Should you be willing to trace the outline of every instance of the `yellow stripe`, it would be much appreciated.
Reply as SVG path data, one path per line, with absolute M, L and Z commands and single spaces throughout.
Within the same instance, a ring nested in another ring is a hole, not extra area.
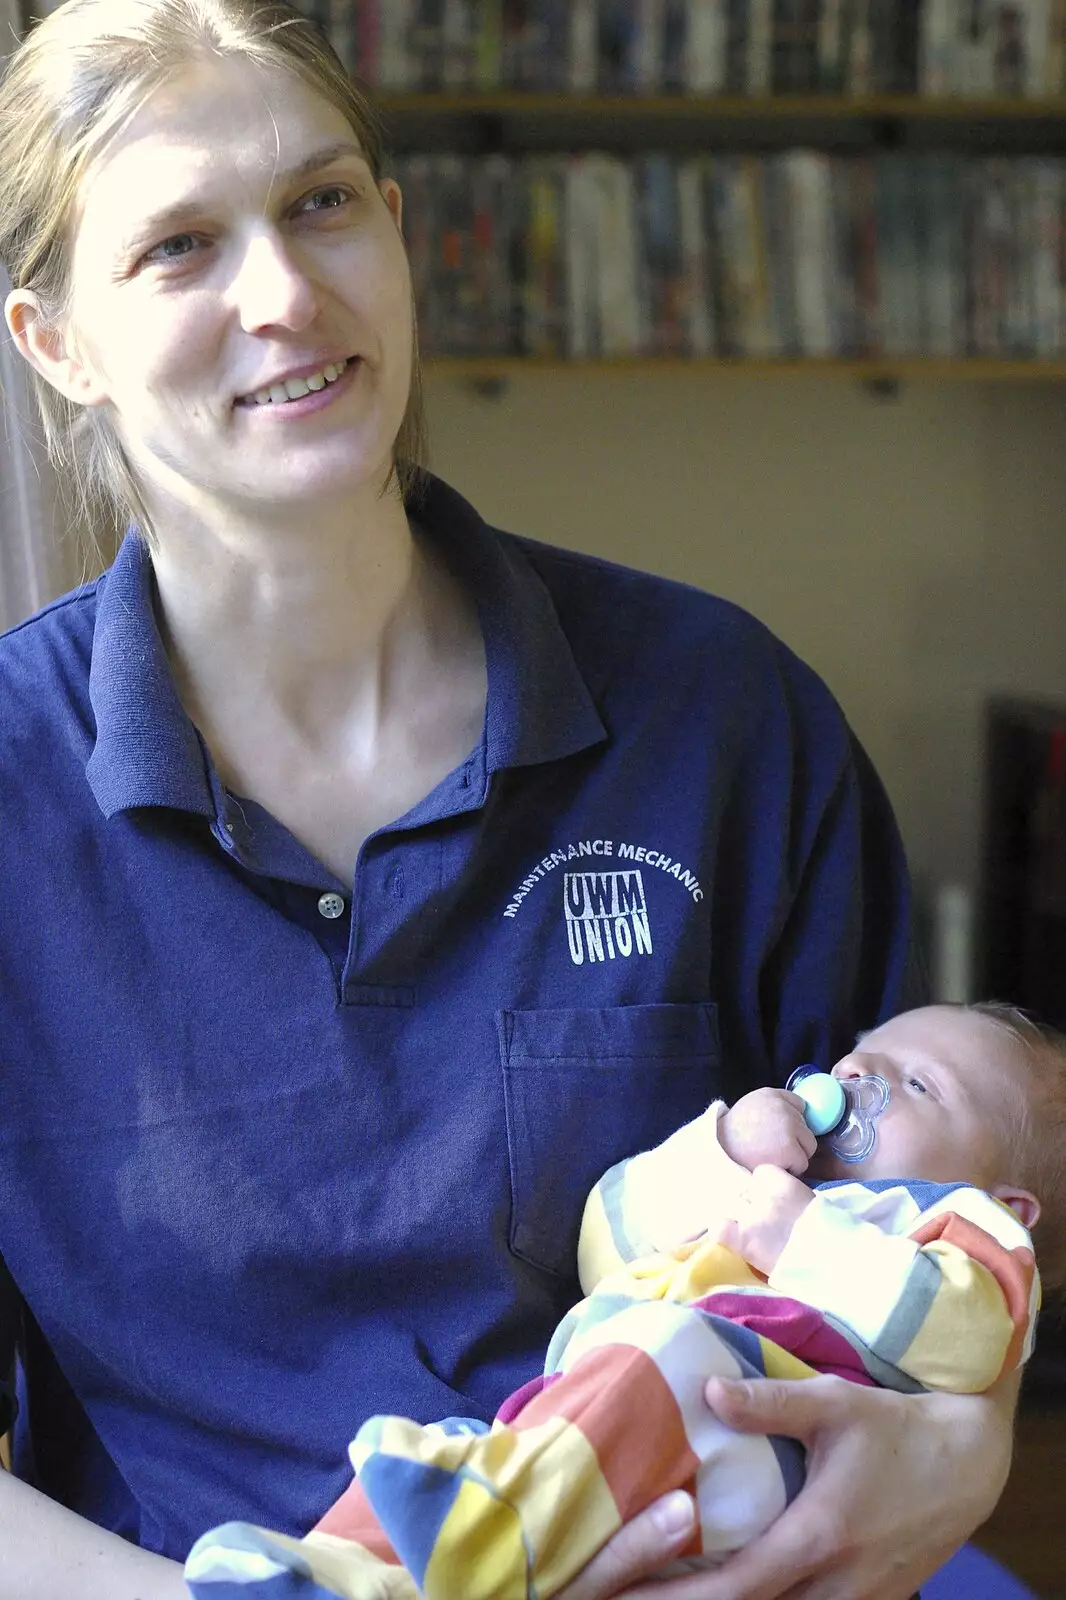
M 509 1433 L 501 1428 L 478 1440 L 477 1471 L 493 1483 L 501 1503 L 492 1504 L 490 1494 L 473 1480 L 466 1480 L 440 1531 L 424 1577 L 426 1600 L 456 1600 L 458 1574 L 462 1573 L 461 1600 L 526 1600 L 527 1568 L 521 1528 L 533 1558 L 535 1586 L 543 1593 L 554 1593 L 579 1572 L 620 1525 L 618 1511 L 593 1449 L 579 1428 L 558 1416 L 535 1427 Z M 522 1506 L 521 1526 L 512 1505 Z
M 477 1482 L 464 1480 L 439 1533 L 424 1574 L 423 1593 L 427 1600 L 455 1600 L 461 1589 L 463 1600 L 527 1600 L 527 1560 L 517 1513 Z

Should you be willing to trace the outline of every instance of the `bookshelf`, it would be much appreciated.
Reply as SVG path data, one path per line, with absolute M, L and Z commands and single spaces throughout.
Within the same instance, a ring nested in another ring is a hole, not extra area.
M 434 371 L 491 384 L 535 369 L 575 373 L 592 363 L 628 373 L 682 359 L 698 374 L 831 373 L 875 386 L 912 380 L 1061 381 L 1066 374 L 1066 0 L 575 0 L 305 0 L 308 11 L 379 108 L 395 174 L 406 191 L 408 236 L 425 354 Z

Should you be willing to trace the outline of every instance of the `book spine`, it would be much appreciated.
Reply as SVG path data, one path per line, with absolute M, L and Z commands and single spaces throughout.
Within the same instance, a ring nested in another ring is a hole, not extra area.
M 953 35 L 952 22 L 953 0 L 925 0 L 920 19 L 918 50 L 918 93 L 933 97 L 946 97 L 953 89 Z
M 527 5 L 526 0 L 502 0 L 501 13 L 501 79 L 504 86 L 517 89 L 529 88 L 526 78 L 526 51 Z
M 638 26 L 638 0 L 599 0 L 598 19 L 598 86 L 601 93 L 612 94 L 632 92 L 635 86 L 635 62 Z
M 1034 350 L 1038 358 L 1054 357 L 1060 346 L 1060 314 L 1058 272 L 1059 241 L 1058 236 L 1058 218 L 1061 192 L 1059 163 L 1053 159 L 1039 158 L 1034 161 L 1032 169 L 1033 239 L 1032 279 Z
M 845 0 L 823 0 L 819 14 L 817 46 L 817 88 L 820 93 L 835 95 L 843 94 L 845 85 L 844 63 L 846 58 L 844 32 L 844 20 Z
M 750 264 L 746 345 L 749 354 L 758 359 L 778 355 L 780 347 L 771 288 L 764 185 L 765 159 L 758 156 L 742 157 L 742 191 Z
M 565 271 L 567 314 L 567 350 L 572 359 L 588 359 L 595 353 L 593 341 L 595 290 L 597 272 L 594 236 L 594 197 L 590 194 L 588 176 L 588 158 L 580 154 L 567 161 L 564 182 Z
M 771 155 L 765 158 L 763 174 L 763 206 L 767 245 L 768 292 L 771 298 L 776 354 L 795 358 L 800 352 L 796 315 L 794 259 L 794 244 L 788 175 L 780 155 Z
M 382 0 L 380 15 L 379 85 L 383 90 L 399 92 L 412 86 L 410 38 L 411 11 L 413 0 Z
M 442 37 L 441 52 L 441 78 L 443 87 L 452 90 L 461 90 L 472 86 L 473 72 L 473 29 L 476 23 L 475 6 L 472 0 L 444 0 L 441 28 Z
M 871 94 L 873 87 L 873 66 L 870 10 L 871 0 L 853 0 L 853 20 L 846 63 L 845 92 L 854 97 L 861 97 Z
M 800 0 L 769 0 L 770 17 L 768 26 L 769 40 L 768 87 L 774 95 L 794 93 Z M 750 63 L 752 42 L 749 38 L 749 59 Z
M 749 0 L 725 0 L 726 14 L 726 41 L 723 86 L 726 93 L 739 95 L 747 92 Z M 692 0 L 690 7 L 690 29 L 699 0 Z
M 529 197 L 527 327 L 526 332 L 528 351 L 531 355 L 549 357 L 564 353 L 566 314 L 563 221 L 562 211 L 565 182 L 565 163 L 558 158 L 538 157 L 530 161 L 530 190 Z
M 502 15 L 501 0 L 477 0 L 472 49 L 471 79 L 472 87 L 481 91 L 490 90 L 501 86 L 502 61 Z
M 568 86 L 574 93 L 589 93 L 595 89 L 597 81 L 597 0 L 572 0 L 569 33 L 569 79 Z
M 629 163 L 612 157 L 603 157 L 600 169 L 600 234 L 599 287 L 603 354 L 609 358 L 640 353 L 645 347 L 643 308 L 640 302 L 637 257 L 637 222 L 632 168 Z
M 662 81 L 662 46 L 663 0 L 637 0 L 637 24 L 634 43 L 633 86 L 637 93 L 648 95 L 660 92 Z
M 776 88 L 774 77 L 777 64 L 776 54 L 777 40 L 776 32 L 777 12 L 780 4 L 792 5 L 796 0 L 748 0 L 748 23 L 744 90 L 754 96 L 766 95 Z
M 708 264 L 708 288 L 717 354 L 727 357 L 739 354 L 737 332 L 736 299 L 731 278 L 730 231 L 728 212 L 729 167 L 737 158 L 721 154 L 702 157 L 701 167 Z
M 884 352 L 882 275 L 878 231 L 877 172 L 874 160 L 869 157 L 858 157 L 851 164 L 849 176 L 854 262 L 858 353 L 874 356 Z
M 444 0 L 413 0 L 411 25 L 408 36 L 411 68 L 411 88 L 425 92 L 436 92 L 443 86 L 443 56 Z
M 412 278 L 412 286 L 418 313 L 419 345 L 423 354 L 436 354 L 441 352 L 440 322 L 435 274 L 436 240 L 439 225 L 436 210 L 439 188 L 436 181 L 435 158 L 425 153 L 416 153 L 394 163 L 395 174 L 404 196 L 403 228 Z
M 894 32 L 894 46 L 892 66 L 892 90 L 902 94 L 913 95 L 918 93 L 922 18 L 922 0 L 894 0 L 895 7 Z
M 688 25 L 686 0 L 663 0 L 661 32 L 661 90 L 667 94 L 681 94 L 687 88 L 686 63 Z M 719 9 L 720 0 L 709 0 L 712 9 Z
M 658 186 L 658 166 L 667 158 L 652 154 L 635 158 L 633 168 L 637 229 L 637 266 L 640 299 L 643 307 L 647 333 L 647 351 L 653 355 L 662 354 L 665 331 L 669 240 L 664 236 L 668 220 L 664 218 Z
M 857 274 L 852 202 L 852 162 L 849 158 L 831 157 L 829 171 L 831 235 L 830 282 L 835 354 L 846 357 L 854 357 L 861 353 L 860 333 L 857 300 Z
M 1034 323 L 1034 273 L 1036 248 L 1034 168 L 1032 158 L 1020 157 L 1008 162 L 1008 191 L 1012 221 L 1012 242 L 1011 269 L 1008 287 L 1007 352 L 1019 360 L 1034 357 L 1036 346 Z
M 1066 0 L 1050 0 L 1048 30 L 1049 35 L 1047 56 L 1045 65 L 1043 94 L 1051 98 L 1062 94 L 1066 85 Z
M 697 357 L 711 355 L 714 350 L 714 330 L 708 268 L 709 237 L 704 215 L 702 169 L 703 157 L 691 157 L 681 162 L 677 171 L 679 233 L 683 281 L 683 315 L 686 353 Z
M 818 152 L 799 150 L 786 153 L 785 159 L 789 175 L 794 233 L 795 290 L 800 347 L 806 357 L 824 358 L 833 352 L 833 328 L 827 266 L 830 240 L 830 199 L 828 179 L 828 158 Z
M 364 82 L 369 82 L 360 54 L 359 23 L 358 11 L 371 8 L 365 4 L 359 5 L 356 0 L 330 0 L 328 36 L 332 48 L 350 77 L 360 76 Z

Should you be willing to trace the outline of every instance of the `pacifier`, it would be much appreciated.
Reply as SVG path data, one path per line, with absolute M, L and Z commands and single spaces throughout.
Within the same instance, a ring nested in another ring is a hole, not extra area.
M 823 1138 L 831 1151 L 845 1162 L 854 1163 L 864 1160 L 873 1150 L 876 1138 L 875 1122 L 889 1103 L 890 1091 L 887 1082 L 877 1074 L 840 1079 L 821 1071 L 812 1063 L 796 1068 L 786 1083 L 786 1089 L 800 1097 L 805 1103 L 804 1117 L 808 1126 L 819 1138 Z

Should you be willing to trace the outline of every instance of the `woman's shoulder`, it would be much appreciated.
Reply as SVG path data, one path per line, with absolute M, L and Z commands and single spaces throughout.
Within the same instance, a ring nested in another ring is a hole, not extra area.
M 58 728 L 69 722 L 72 714 L 81 722 L 88 703 L 88 688 L 98 592 L 104 578 L 98 578 L 63 595 L 0 634 L 0 703 L 5 708 L 0 727 L 10 737 L 0 740 L 0 749 L 22 742 L 28 732 L 40 735 L 49 724 Z
M 845 758 L 852 738 L 843 711 L 822 678 L 765 624 L 739 604 L 688 583 L 502 531 L 497 536 L 533 569 L 545 586 L 574 655 L 589 682 L 627 683 L 634 693 L 653 686 L 660 701 L 669 696 L 679 715 L 685 707 L 695 717 L 702 711 L 720 727 L 723 717 L 736 718 L 751 737 L 769 723 L 779 723 L 800 740 L 815 739 L 823 748 L 832 747 L 838 758 Z

